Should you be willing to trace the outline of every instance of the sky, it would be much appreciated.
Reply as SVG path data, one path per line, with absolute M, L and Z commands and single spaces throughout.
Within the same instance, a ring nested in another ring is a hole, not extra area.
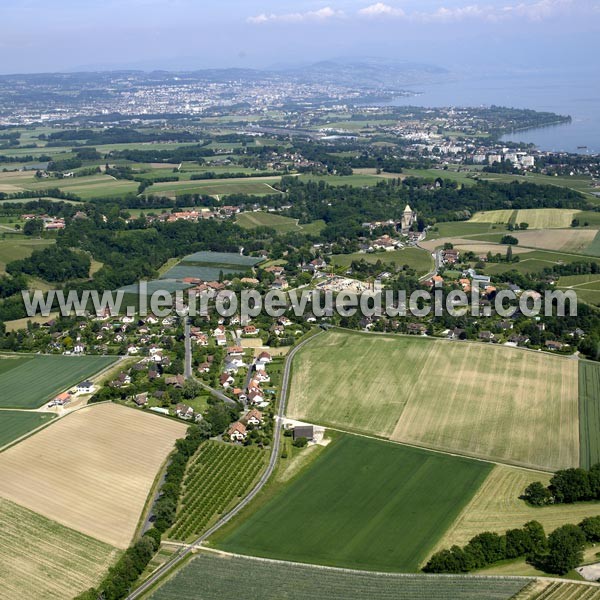
M 229 67 L 268 68 L 275 66 L 292 66 L 336 58 L 385 57 L 399 61 L 422 62 L 452 69 L 477 72 L 496 71 L 565 70 L 593 68 L 600 53 L 600 0 L 370 0 L 159 0 L 0 0 L 0 74 L 131 68 L 180 70 Z

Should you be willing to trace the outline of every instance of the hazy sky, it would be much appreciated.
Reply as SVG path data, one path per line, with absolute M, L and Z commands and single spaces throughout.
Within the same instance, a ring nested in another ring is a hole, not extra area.
M 426 62 L 452 68 L 507 70 L 584 68 L 597 63 L 600 52 L 600 0 L 383 0 L 332 0 L 295 2 L 283 0 L 0 0 L 0 73 L 56 71 L 130 67 L 148 69 L 156 68 L 181 69 L 236 66 L 243 67 L 267 67 L 340 57 L 381 56 L 402 60 Z

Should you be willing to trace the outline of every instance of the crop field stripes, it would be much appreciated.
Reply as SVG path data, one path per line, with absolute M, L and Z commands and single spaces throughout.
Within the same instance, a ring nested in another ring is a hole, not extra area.
M 580 443 L 580 466 L 588 469 L 594 464 L 600 461 L 600 364 L 585 361 L 579 361 L 579 407 L 580 417 L 579 421 Z
M 219 553 L 201 552 L 151 596 L 152 600 L 193 600 L 202 585 L 203 600 L 215 600 L 228 597 L 232 589 L 244 589 L 244 597 L 248 600 L 299 600 L 307 598 L 326 598 L 330 600 L 357 600 L 367 598 L 371 600 L 429 600 L 433 598 L 459 600 L 509 600 L 532 580 L 522 577 L 508 577 L 496 578 L 472 576 L 395 574 L 344 569 Z
M 532 595 L 523 596 L 524 600 L 600 600 L 600 587 L 591 585 L 587 586 L 581 584 L 562 582 L 551 582 L 539 593 Z
M 223 513 L 235 500 L 243 497 L 265 465 L 265 454 L 261 449 L 244 447 L 212 441 L 202 444 L 186 475 L 184 483 L 184 493 L 176 522 L 171 531 L 169 538 L 184 540 L 190 537 L 199 535 L 215 518 Z

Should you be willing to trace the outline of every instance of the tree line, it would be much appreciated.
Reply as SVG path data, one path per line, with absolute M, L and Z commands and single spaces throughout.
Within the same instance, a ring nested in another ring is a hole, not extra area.
M 475 536 L 463 547 L 456 545 L 438 552 L 431 557 L 423 569 L 426 573 L 464 573 L 483 568 L 504 560 L 512 560 L 525 557 L 528 563 L 545 572 L 559 575 L 563 575 L 578 566 L 583 560 L 583 553 L 586 543 L 594 543 L 600 541 L 600 516 L 585 518 L 579 525 L 567 524 L 556 529 L 547 537 L 543 527 L 538 521 L 530 521 L 522 527 L 508 530 L 502 535 L 492 532 L 484 532 Z

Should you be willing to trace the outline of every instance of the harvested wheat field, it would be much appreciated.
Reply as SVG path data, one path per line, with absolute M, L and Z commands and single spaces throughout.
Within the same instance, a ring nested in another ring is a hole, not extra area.
M 504 256 L 507 252 L 507 251 L 510 246 L 513 255 L 530 253 L 533 250 L 516 246 L 511 246 L 492 243 L 485 243 L 474 239 L 466 243 L 454 244 L 455 248 L 461 251 L 469 251 L 479 255 L 486 254 L 490 252 L 494 255 L 498 253 Z
M 390 439 L 448 451 L 457 451 L 472 456 L 536 468 L 553 470 L 579 465 L 578 394 L 578 366 L 575 360 L 511 348 L 473 343 L 454 343 L 436 342 L 436 351 L 428 356 L 421 373 L 421 384 L 409 393 L 405 406 Z
M 388 336 L 331 331 L 316 337 L 300 350 L 294 359 L 288 409 L 288 417 L 389 438 L 393 440 L 476 457 L 547 470 L 579 465 L 578 398 L 578 370 L 576 361 L 546 354 L 487 344 L 435 340 L 413 336 Z
M 40 515 L 6 500 L 0 498 L 0 579 L 2 586 L 0 597 L 7 600 L 41 600 L 70 598 L 97 584 L 117 557 L 119 551 L 113 547 L 58 524 Z
M 521 246 L 567 252 L 583 253 L 596 237 L 597 231 L 590 229 L 553 229 L 549 230 L 536 230 L 517 232 L 512 232 L 511 235 L 518 239 Z
M 127 548 L 132 538 L 152 484 L 160 467 L 172 449 L 176 439 L 185 436 L 186 425 L 114 404 L 101 404 L 82 409 L 67 416 L 17 445 L 0 454 L 0 496 L 21 505 L 61 524 L 119 548 Z
M 541 209 L 503 210 L 484 211 L 478 212 L 469 220 L 472 222 L 508 223 L 510 222 L 518 224 L 527 222 L 529 229 L 565 228 L 570 226 L 575 215 L 581 211 L 577 209 L 565 209 L 543 208 Z
M 501 210 L 481 211 L 474 214 L 468 222 L 483 223 L 508 223 L 512 216 L 515 211 L 510 209 L 504 209 L 506 210 Z
M 600 515 L 600 502 L 587 502 L 539 507 L 531 507 L 519 498 L 527 486 L 534 481 L 540 481 L 547 486 L 552 475 L 499 465 L 494 468 L 480 488 L 439 542 L 435 551 L 450 547 L 454 544 L 464 545 L 474 536 L 484 531 L 492 531 L 503 534 L 507 529 L 520 527 L 528 521 L 537 520 L 543 525 L 547 534 L 563 524 L 578 524 L 584 517 Z

